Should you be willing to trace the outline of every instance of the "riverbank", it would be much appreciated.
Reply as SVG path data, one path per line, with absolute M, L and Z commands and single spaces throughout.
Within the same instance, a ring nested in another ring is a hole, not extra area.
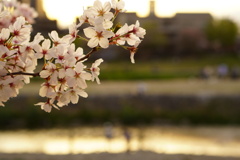
M 0 153 L 0 160 L 239 160 L 239 157 L 218 157 L 214 156 L 194 155 L 185 155 L 179 154 L 175 155 L 165 154 L 158 154 L 153 152 L 143 151 L 137 151 L 139 152 L 127 153 L 104 153 L 86 154 L 66 155 L 56 155 L 36 154 L 6 154 Z
M 180 124 L 197 125 L 201 124 L 206 125 L 240 125 L 240 110 L 239 106 L 240 102 L 240 80 L 223 80 L 213 79 L 209 80 L 190 79 L 186 80 L 156 81 L 102 81 L 101 86 L 90 82 L 87 91 L 89 94 L 89 98 L 80 98 L 79 103 L 75 105 L 70 105 L 59 110 L 53 109 L 50 115 L 33 105 L 44 100 L 38 94 L 40 83 L 29 84 L 20 91 L 20 95 L 6 103 L 6 107 L 1 108 L 0 117 L 0 129 L 28 128 L 32 129 L 41 127 L 46 128 L 50 128 L 56 126 L 74 126 L 77 124 L 94 124 L 98 125 L 108 121 L 127 125 L 146 124 Z
M 240 80 L 222 79 L 212 79 L 206 80 L 191 78 L 193 79 L 187 79 L 165 80 L 158 80 L 160 81 L 155 80 L 121 81 L 101 81 L 101 84 L 99 85 L 94 82 L 88 83 L 88 87 L 86 90 L 89 94 L 89 96 L 96 95 L 124 95 L 129 94 L 134 95 L 138 94 L 157 95 L 233 95 L 240 94 Z M 20 91 L 20 95 L 38 95 L 41 83 L 40 82 L 36 82 L 31 84 L 25 85 L 23 89 Z

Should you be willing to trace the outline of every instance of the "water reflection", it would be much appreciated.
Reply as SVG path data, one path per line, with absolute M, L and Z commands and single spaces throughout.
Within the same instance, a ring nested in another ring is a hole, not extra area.
M 34 153 L 57 154 L 97 153 L 102 152 L 120 153 L 121 152 L 143 150 L 150 150 L 158 153 L 177 154 L 215 155 L 216 156 L 233 156 L 240 157 L 239 147 L 240 149 L 240 128 L 236 127 L 162 127 L 126 128 L 116 127 L 112 128 L 112 138 L 108 139 L 105 135 L 103 127 L 80 127 L 82 128 L 62 129 L 41 130 L 33 131 L 6 131 L 0 132 L 0 152 L 7 153 Z M 129 137 L 125 136 L 129 133 Z

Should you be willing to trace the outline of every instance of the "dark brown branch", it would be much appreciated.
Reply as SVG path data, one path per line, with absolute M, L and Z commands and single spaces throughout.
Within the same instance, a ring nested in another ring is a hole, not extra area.
M 98 50 L 97 46 L 96 48 L 95 46 L 92 50 L 83 57 L 76 62 L 82 61 L 89 58 L 92 54 Z
M 39 73 L 28 73 L 20 71 L 21 72 L 7 73 L 6 75 L 2 76 L 2 77 L 10 75 L 23 75 L 36 77 L 40 76 Z

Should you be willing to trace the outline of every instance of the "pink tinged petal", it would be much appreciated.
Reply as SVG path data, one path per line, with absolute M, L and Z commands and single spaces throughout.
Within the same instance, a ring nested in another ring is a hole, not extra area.
M 69 85 L 69 87 L 74 87 L 76 84 L 76 79 L 72 77 L 68 77 L 67 80 L 67 85 Z
M 92 48 L 96 47 L 97 45 L 98 47 L 99 39 L 95 37 L 93 38 L 91 38 L 88 42 L 88 46 Z
M 99 59 L 94 62 L 94 66 L 96 67 L 100 65 L 104 60 L 101 58 Z
M 51 60 L 49 59 L 53 58 L 51 54 L 46 54 L 45 57 L 46 60 Z
M 116 35 L 121 35 L 125 34 L 129 31 L 128 26 L 126 23 L 125 25 L 120 28 L 116 33 Z
M 78 72 L 79 72 L 83 71 L 84 67 L 83 63 L 79 62 L 76 64 L 76 66 L 75 70 Z
M 94 27 L 95 25 L 95 30 L 98 31 L 102 31 L 103 27 L 102 26 L 103 21 L 104 23 L 104 18 L 102 17 L 98 17 L 94 19 L 94 25 L 95 23 Z
M 70 100 L 73 104 L 77 104 L 79 99 L 79 97 L 80 96 L 76 95 L 76 92 L 75 94 L 71 94 L 70 99 Z
M 45 104 L 45 102 L 40 102 L 34 105 L 37 106 L 39 106 L 37 105 L 41 106 Z
M 96 0 L 94 3 L 94 7 L 96 10 L 100 10 L 104 7 L 102 7 L 102 3 L 98 0 Z
M 49 83 L 52 85 L 57 85 L 58 83 L 58 72 L 55 72 L 51 75 Z
M 109 47 L 109 43 L 108 39 L 104 38 L 101 38 L 99 42 L 99 45 L 103 48 L 108 48 Z
M 120 10 L 124 9 L 125 5 L 125 2 L 122 0 L 118 2 L 117 9 L 122 9 Z
M 10 34 L 10 30 L 6 28 L 3 28 L 1 31 L 1 35 L 2 37 L 1 38 L 5 40 L 7 40 L 9 38 Z
M 21 27 L 25 22 L 25 18 L 23 17 L 18 17 L 14 24 L 13 25 L 14 30 L 19 30 Z M 24 23 L 23 24 L 23 22 L 24 22 Z
M 129 38 L 127 38 L 127 43 L 132 46 L 134 46 L 137 40 L 138 42 L 139 40 L 139 38 L 133 35 Z
M 0 70 L 1 70 L 5 67 L 5 63 L 7 62 L 0 61 Z
M 83 56 L 83 48 L 79 47 L 78 47 L 74 55 L 75 57 L 79 57 Z
M 65 75 L 71 77 L 73 77 L 75 75 L 75 71 L 71 68 L 70 68 L 66 70 Z
M 135 26 L 135 27 L 139 27 L 140 25 L 139 21 L 137 19 Z
M 139 28 L 139 33 L 138 31 L 137 36 L 141 37 L 139 38 L 144 38 L 144 35 L 146 35 L 146 30 L 142 28 Z
M 114 36 L 115 34 L 113 32 L 109 31 L 104 31 L 102 34 L 102 36 L 106 38 L 110 38 Z
M 82 89 L 86 89 L 87 87 L 86 81 L 84 79 L 80 78 L 78 78 L 76 82 L 77 82 L 77 86 Z
M 43 39 L 44 41 L 44 37 L 40 34 L 42 33 L 37 33 L 37 34 L 34 38 L 33 43 L 37 44 L 41 42 Z
M 88 95 L 85 91 L 81 90 L 82 91 L 78 91 L 78 95 L 82 97 L 87 98 L 88 96 Z
M 52 73 L 47 70 L 44 70 L 40 72 L 40 77 L 42 78 L 46 78 L 50 76 L 51 74 Z
M 50 48 L 51 44 L 50 40 L 49 39 L 45 39 L 42 44 L 42 48 L 45 50 L 48 50 Z
M 38 44 L 37 44 L 33 46 L 33 49 L 37 52 L 42 52 L 42 47 Z
M 105 29 L 109 29 L 113 26 L 113 22 L 111 21 L 104 21 L 103 24 L 103 28 Z
M 52 108 L 53 107 L 58 110 L 60 110 L 59 107 L 58 107 L 54 104 L 52 104 Z
M 131 63 L 135 63 L 134 57 L 135 53 L 131 52 L 130 55 L 130 57 Z
M 59 100 L 57 104 L 59 107 L 63 107 L 65 104 L 60 101 Z
M 58 76 L 60 78 L 64 78 L 66 76 L 65 69 L 59 69 Z
M 42 97 L 46 97 L 48 90 L 49 89 L 45 86 L 42 86 L 39 91 L 39 95 Z
M 120 45 L 124 45 L 126 41 L 121 39 L 116 41 L 118 42 L 117 43 Z
M 114 16 L 115 15 L 111 12 L 109 12 L 105 14 L 104 17 L 106 19 L 111 20 Z
M 97 76 L 95 77 L 96 79 L 97 84 L 101 84 L 100 81 L 100 80 Z
M 53 40 L 58 40 L 59 38 L 58 33 L 56 31 L 52 31 L 49 35 Z
M 92 28 L 86 28 L 83 30 L 86 37 L 91 38 L 95 36 L 96 36 L 96 31 Z
M 81 77 L 86 80 L 91 80 L 92 79 L 92 75 L 91 74 L 86 72 L 87 73 L 83 73 L 82 72 Z
M 41 105 L 41 109 L 49 113 L 51 112 L 52 106 L 48 103 L 43 104 L 45 105 Z
M 103 10 L 104 8 L 104 12 L 109 12 L 111 8 L 111 3 L 110 2 L 106 2 L 105 4 L 104 2 Z
M 68 92 L 64 94 L 60 97 L 59 101 L 61 104 L 62 105 L 57 104 L 62 107 L 63 105 L 67 105 L 69 102 L 70 97 L 68 96 L 70 96 Z

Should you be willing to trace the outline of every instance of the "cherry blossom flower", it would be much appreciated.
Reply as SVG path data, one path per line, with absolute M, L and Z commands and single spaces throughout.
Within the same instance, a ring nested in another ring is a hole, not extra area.
M 146 30 L 141 27 L 140 26 L 139 20 L 138 22 L 137 20 L 135 25 L 133 25 L 129 26 L 129 30 L 133 32 L 137 37 L 144 38 L 145 33 L 146 35 Z
M 73 24 L 69 26 L 69 34 L 65 36 L 67 37 L 64 38 L 69 39 L 69 43 L 73 43 L 71 42 L 75 41 L 76 38 L 79 31 L 79 30 L 76 29 L 80 26 L 75 25 L 77 24 L 75 23 L 71 23 Z
M 114 39 L 113 42 L 113 43 L 121 45 L 124 45 L 126 41 L 125 35 L 128 34 L 129 30 L 127 29 L 129 28 L 127 24 L 126 24 L 123 26 L 116 32 L 114 37 L 112 38 Z
M 46 101 L 48 102 L 40 102 L 34 105 L 39 106 L 37 105 L 41 106 L 41 109 L 49 113 L 51 112 L 52 108 L 53 107 L 59 110 L 59 109 L 55 104 L 54 105 L 52 101 L 51 103 L 51 100 Z
M 70 87 L 78 86 L 83 89 L 86 89 L 87 87 L 86 79 L 87 80 L 91 80 L 92 78 L 91 74 L 85 71 L 84 70 L 85 66 L 80 62 L 78 63 L 77 64 L 75 68 L 74 75 L 70 77 L 67 78 L 67 83 L 69 86 Z
M 63 104 L 65 105 L 70 103 L 70 102 L 74 104 L 76 104 L 79 100 L 79 96 L 86 98 L 88 97 L 88 94 L 83 90 L 78 87 L 74 87 L 76 88 L 72 88 L 68 90 L 65 92 L 64 93 L 61 97 L 60 99 L 60 103 L 57 105 L 61 106 Z
M 57 32 L 55 31 L 51 31 L 53 32 L 49 33 L 49 36 L 51 40 L 52 40 L 54 45 L 56 46 L 60 44 L 69 44 L 71 37 L 69 36 L 65 36 L 61 38 L 59 36 Z
M 51 55 L 54 59 L 55 57 L 55 63 L 58 63 L 63 64 L 65 62 L 67 54 L 67 50 L 68 51 L 66 46 L 62 45 L 60 45 L 56 46 L 57 47 L 51 49 L 50 52 Z
M 30 39 L 30 36 L 31 30 L 29 26 L 25 25 L 26 22 L 24 17 L 19 17 L 15 20 L 17 21 L 12 25 L 9 26 L 10 31 L 13 35 L 14 36 L 12 41 L 16 44 L 23 43 L 25 41 Z
M 69 49 L 68 52 L 68 54 L 73 57 L 78 61 L 79 60 L 85 56 L 83 53 L 83 48 L 79 47 L 78 47 L 76 51 L 75 50 L 72 52 L 71 53 Z M 75 49 L 75 45 L 74 44 L 70 45 L 73 46 Z
M 110 12 L 111 8 L 111 6 L 110 2 L 106 2 L 105 1 L 104 6 L 101 1 L 97 0 L 94 3 L 93 8 L 92 6 L 91 10 L 93 14 L 94 15 L 100 17 L 104 17 L 102 18 L 107 19 L 109 20 L 113 18 L 113 16 L 114 16 L 112 12 Z
M 110 31 L 104 29 L 103 26 L 99 25 L 98 26 L 85 28 L 84 30 L 84 34 L 87 35 L 85 36 L 91 39 L 88 41 L 88 46 L 92 48 L 97 47 L 98 45 L 103 48 L 108 48 L 109 46 L 109 41 L 108 39 L 114 36 L 114 33 Z
M 4 28 L 1 30 L 0 37 L 0 44 L 3 44 L 7 39 L 8 41 L 8 39 L 10 36 L 10 30 L 8 28 Z
M 59 84 L 58 83 L 58 73 L 56 65 L 50 62 L 45 66 L 45 69 L 40 72 L 40 77 L 43 78 L 50 78 L 49 83 L 53 85 Z
M 49 60 L 53 57 L 49 54 L 49 50 L 51 46 L 51 41 L 49 39 L 45 39 L 42 44 L 42 46 L 41 46 L 38 44 L 37 43 L 34 47 L 34 51 L 35 49 L 36 53 L 35 55 L 37 59 L 40 59 L 44 57 L 46 60 Z
M 43 97 L 52 97 L 53 96 L 53 92 L 56 92 L 54 91 L 55 87 L 55 86 L 50 84 L 49 82 L 44 82 L 41 86 L 39 93 L 40 96 Z
M 112 0 L 112 8 L 116 10 L 116 12 L 124 12 L 125 10 L 124 11 L 125 3 L 123 0 Z
M 92 80 L 93 82 L 95 78 L 96 80 L 96 81 L 99 85 L 100 83 L 100 81 L 98 77 L 100 73 L 100 68 L 98 67 L 103 61 L 103 59 L 99 58 L 101 59 L 96 60 L 92 65 L 90 69 L 92 74 Z

